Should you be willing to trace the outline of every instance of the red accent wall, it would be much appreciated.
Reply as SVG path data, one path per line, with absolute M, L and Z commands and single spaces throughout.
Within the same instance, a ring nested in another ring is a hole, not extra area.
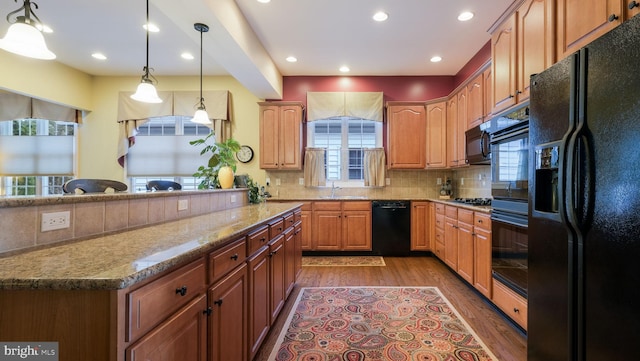
M 473 74 L 477 70 L 488 61 L 491 59 L 491 41 L 488 41 L 469 61 L 456 75 L 454 79 L 454 88 L 461 84 Z

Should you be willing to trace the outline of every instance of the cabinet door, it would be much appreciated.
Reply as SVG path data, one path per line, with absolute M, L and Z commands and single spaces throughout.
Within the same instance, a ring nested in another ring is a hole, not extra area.
M 179 360 L 190 361 L 205 361 L 207 357 L 207 316 L 203 311 L 207 309 L 206 296 L 203 294 L 190 302 L 183 308 L 179 310 L 164 322 L 152 330 L 131 346 L 126 349 L 125 356 L 126 361 L 143 360 L 174 361 L 179 354 Z
M 457 220 L 449 217 L 445 217 L 444 242 L 445 247 L 444 260 L 446 264 L 454 270 L 458 270 L 458 243 Z
M 412 202 L 411 221 L 411 250 L 418 251 L 430 251 L 430 227 L 431 229 L 429 206 L 431 202 Z
M 211 361 L 242 360 L 246 360 L 247 348 L 246 340 L 247 330 L 247 303 L 248 299 L 247 290 L 247 267 L 245 262 L 209 289 L 209 306 L 212 311 L 209 326 L 209 337 L 211 344 Z
M 492 114 L 493 104 L 493 95 L 492 88 L 493 84 L 492 69 L 491 65 L 483 72 L 484 90 L 483 92 L 484 96 L 484 117 L 485 121 L 491 118 L 493 113 Z
M 341 250 L 342 244 L 341 240 L 342 238 L 342 224 L 341 211 L 314 211 L 313 218 L 314 216 L 314 245 L 313 249 L 319 251 L 334 251 Z
M 484 118 L 484 87 L 483 74 L 480 74 L 467 85 L 467 122 L 465 130 L 467 130 L 481 124 Z
M 491 266 L 491 232 L 475 226 L 474 230 L 475 234 L 475 246 L 474 250 L 475 254 L 474 284 L 475 288 L 488 298 L 491 299 L 491 285 L 492 281 Z
M 249 359 L 253 359 L 270 328 L 270 319 L 269 294 L 270 286 L 269 257 L 269 247 L 265 246 L 254 256 L 248 260 L 249 282 L 249 333 Z
M 530 84 L 530 79 L 531 75 L 539 73 L 553 64 L 555 59 L 555 41 L 553 0 L 526 0 L 520 7 L 517 12 L 518 41 L 517 39 L 518 57 L 517 86 L 517 102 L 521 102 L 529 98 Z
M 401 105 L 392 105 L 388 106 L 388 135 L 389 169 L 423 169 L 426 165 L 426 147 L 425 143 L 426 133 L 426 112 L 424 104 L 405 104 Z
M 294 257 L 295 279 L 294 281 L 298 279 L 302 268 L 302 244 L 303 226 L 302 222 L 297 222 L 294 228 L 294 232 L 295 252 Z
M 285 263 L 286 256 L 284 246 L 284 235 L 281 235 L 274 240 L 272 240 L 269 246 L 270 288 L 270 323 L 272 326 L 284 305 L 286 288 L 285 290 Z
M 427 113 L 427 139 L 426 168 L 442 168 L 446 167 L 446 147 L 447 143 L 446 138 L 446 102 L 440 102 L 427 105 L 426 111 Z
M 467 128 L 467 118 L 468 99 L 467 88 L 462 88 L 458 94 L 458 123 L 457 130 L 455 134 L 456 140 L 456 150 L 455 148 L 456 156 L 456 166 L 462 166 L 466 165 L 466 147 L 465 132 Z
M 302 110 L 301 106 L 295 105 L 280 106 L 280 125 L 278 138 L 279 146 L 279 162 L 278 167 L 281 169 L 302 169 L 301 164 L 302 148 L 301 144 L 302 132 L 301 124 L 302 118 Z
M 516 19 L 514 14 L 505 21 L 492 35 L 492 49 L 493 103 L 493 113 L 496 114 L 500 111 L 509 107 L 516 103 L 515 90 L 516 92 L 516 58 L 517 52 L 516 43 L 517 39 L 516 30 Z
M 312 211 L 307 211 L 303 210 L 301 215 L 302 223 L 302 229 L 300 238 L 301 246 L 303 251 L 308 251 L 313 250 L 312 245 L 312 227 L 313 223 L 312 216 Z
M 259 122 L 260 134 L 260 168 L 265 169 L 277 169 L 279 161 L 279 145 L 278 140 L 280 132 L 279 127 L 280 110 L 278 106 L 272 105 L 268 106 L 260 106 Z
M 344 211 L 342 219 L 342 233 L 344 240 L 342 250 L 347 251 L 369 251 L 372 249 L 371 234 L 371 210 L 367 211 Z
M 472 224 L 465 223 L 458 220 L 458 257 L 457 272 L 461 277 L 471 284 L 474 282 L 474 245 L 473 228 Z M 465 210 L 459 210 L 459 212 L 470 212 Z
M 558 27 L 557 32 L 557 47 L 558 59 L 561 59 L 578 50 L 585 45 L 622 23 L 624 15 L 623 10 L 623 0 L 584 0 L 580 1 L 572 0 L 557 0 Z
M 456 135 L 458 130 L 458 117 L 457 94 L 454 94 L 447 102 L 447 110 L 446 114 L 447 122 L 446 128 L 447 140 L 447 167 L 456 167 L 458 162 L 457 155 L 458 139 Z
M 289 295 L 293 289 L 295 283 L 296 273 L 295 257 L 296 255 L 295 234 L 295 230 L 293 227 L 286 230 L 284 236 L 285 269 L 284 277 L 285 285 L 285 298 L 289 296 Z

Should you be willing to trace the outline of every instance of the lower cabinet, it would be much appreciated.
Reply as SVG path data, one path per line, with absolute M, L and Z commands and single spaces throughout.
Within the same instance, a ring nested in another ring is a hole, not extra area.
M 485 213 L 475 212 L 474 217 L 474 231 L 475 235 L 474 260 L 474 280 L 473 284 L 476 289 L 489 299 L 492 295 L 492 272 L 491 268 L 492 258 L 492 245 L 491 222 L 490 215 Z
M 510 289 L 498 281 L 493 278 L 493 294 L 492 301 L 508 316 L 526 330 L 527 328 L 527 319 L 528 307 L 527 300 Z
M 312 207 L 313 211 L 312 240 L 311 245 L 308 250 L 321 251 L 369 251 L 372 249 L 371 236 L 371 202 L 367 201 L 321 201 L 314 202 Z
M 475 246 L 475 242 L 473 228 L 473 222 L 474 212 L 466 209 L 458 209 L 457 236 L 458 244 L 457 248 L 458 252 L 457 273 L 464 279 L 472 285 L 474 281 L 474 266 L 475 256 L 474 252 Z
M 268 246 L 265 246 L 248 259 L 249 281 L 249 337 L 248 341 L 249 345 L 249 360 L 252 360 L 266 336 L 270 328 L 270 310 L 269 301 L 270 269 L 269 265 L 270 259 Z
M 247 354 L 247 321 L 248 279 L 247 266 L 244 262 L 223 279 L 212 286 L 208 292 L 208 307 L 206 312 L 210 314 L 209 321 L 210 361 L 246 360 Z
M 285 236 L 281 234 L 269 243 L 270 289 L 270 303 L 270 323 L 272 325 L 284 305 L 286 289 L 285 283 L 286 261 L 286 255 L 284 242 Z
M 433 208 L 433 202 L 413 201 L 411 207 L 411 251 L 427 251 L 432 250 L 431 242 L 432 242 L 433 217 L 431 213 Z

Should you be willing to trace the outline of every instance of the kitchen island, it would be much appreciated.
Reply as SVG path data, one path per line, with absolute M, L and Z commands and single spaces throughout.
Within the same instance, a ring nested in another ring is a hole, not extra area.
M 184 352 L 184 360 L 199 359 L 217 350 L 240 355 L 238 360 L 245 359 L 248 352 L 247 331 L 251 325 L 248 305 L 255 304 L 250 296 L 258 294 L 253 288 L 270 290 L 269 299 L 283 302 L 299 268 L 300 248 L 295 246 L 301 225 L 299 218 L 300 203 L 291 202 L 242 206 L 40 249 L 0 258 L 0 341 L 59 342 L 59 360 L 125 360 L 142 358 L 160 350 Z M 267 276 L 275 282 L 267 285 L 258 282 L 248 263 L 262 251 L 270 255 L 267 261 L 273 263 Z M 228 327 L 231 320 L 238 325 L 221 333 L 221 325 Z M 222 301 L 228 295 L 235 297 L 222 308 Z M 225 342 L 227 336 L 237 339 L 232 342 Z M 214 354 L 207 359 L 217 360 Z M 259 299 L 261 304 L 270 300 Z M 184 337 L 192 340 L 186 343 Z

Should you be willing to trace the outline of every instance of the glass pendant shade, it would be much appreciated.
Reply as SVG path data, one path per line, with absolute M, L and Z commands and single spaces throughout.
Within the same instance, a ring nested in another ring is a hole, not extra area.
M 207 125 L 212 124 L 212 123 L 208 115 L 208 114 L 204 108 L 198 108 L 195 113 L 193 118 L 190 121 L 194 123 Z
M 47 60 L 55 59 L 56 55 L 48 49 L 45 43 L 44 37 L 38 29 L 31 25 L 25 23 L 17 22 L 10 26 L 5 37 L 0 40 L 0 48 L 16 54 L 32 58 Z
M 137 88 L 136 92 L 130 96 L 134 100 L 147 103 L 162 103 L 162 99 L 159 98 L 156 89 L 150 80 L 143 79 Z

